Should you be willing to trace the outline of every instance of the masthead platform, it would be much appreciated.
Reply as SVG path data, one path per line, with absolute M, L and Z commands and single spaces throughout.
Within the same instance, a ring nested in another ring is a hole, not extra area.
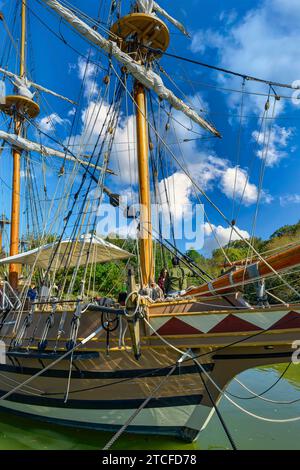
M 157 17 L 153 15 L 144 13 L 133 13 L 123 17 L 112 26 L 111 31 L 112 35 L 111 39 L 119 42 L 119 46 L 124 52 L 129 53 L 136 49 L 136 46 L 131 50 L 131 44 L 138 44 L 139 48 L 148 47 L 158 50 L 157 53 L 151 51 L 153 56 L 158 56 L 168 48 L 170 40 L 170 36 L 169 31 L 165 23 Z
M 40 108 L 38 104 L 29 98 L 21 95 L 7 95 L 4 102 L 0 104 L 0 110 L 9 115 L 12 116 L 16 111 L 28 117 L 29 118 L 33 118 L 37 117 L 40 111 Z

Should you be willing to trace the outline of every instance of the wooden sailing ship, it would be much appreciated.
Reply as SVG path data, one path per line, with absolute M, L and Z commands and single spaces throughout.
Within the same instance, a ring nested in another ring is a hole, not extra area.
M 256 261 L 231 269 L 228 273 L 171 297 L 152 299 L 148 295 L 154 275 L 154 260 L 152 239 L 149 155 L 149 128 L 147 104 L 147 91 L 152 90 L 207 131 L 219 137 L 219 132 L 167 88 L 151 66 L 169 46 L 169 29 L 160 17 L 165 17 L 185 33 L 185 28 L 152 1 L 135 1 L 130 14 L 117 17 L 105 37 L 94 27 L 85 22 L 79 12 L 54 0 L 42 0 L 46 5 L 91 43 L 120 64 L 121 85 L 128 75 L 134 77 L 134 87 L 129 93 L 135 106 L 139 192 L 142 210 L 139 215 L 139 287 L 132 272 L 128 268 L 127 295 L 125 303 L 104 299 L 96 302 L 86 294 L 84 278 L 80 295 L 74 297 L 70 288 L 65 292 L 54 293 L 55 276 L 51 274 L 63 266 L 74 268 L 78 275 L 78 267 L 131 257 L 131 253 L 89 233 L 89 237 L 79 229 L 74 238 L 64 236 L 19 254 L 20 226 L 20 162 L 24 154 L 31 151 L 66 159 L 86 169 L 86 176 L 94 180 L 116 206 L 119 198 L 104 185 L 102 176 L 107 174 L 109 161 L 107 151 L 102 163 L 74 155 L 70 148 L 49 148 L 28 140 L 24 134 L 25 122 L 32 122 L 39 113 L 39 106 L 32 97 L 22 95 L 20 89 L 26 85 L 25 57 L 27 0 L 21 0 L 22 26 L 20 57 L 19 93 L 8 95 L 0 110 L 14 120 L 14 134 L 2 132 L 0 137 L 12 146 L 13 176 L 10 246 L 10 256 L 0 260 L 0 265 L 9 266 L 9 280 L 2 280 L 0 333 L 7 346 L 7 363 L 1 365 L 0 406 L 5 410 L 45 421 L 71 426 L 114 431 L 126 424 L 129 432 L 174 435 L 188 441 L 195 440 L 212 415 L 223 391 L 232 378 L 244 370 L 256 366 L 289 361 L 293 352 L 292 343 L 300 334 L 300 304 L 288 304 L 251 306 L 243 298 L 241 287 L 246 283 L 258 283 L 267 277 L 300 265 L 300 245 L 264 259 L 258 252 Z M 31 302 L 26 294 L 35 269 L 42 269 L 49 283 L 44 282 L 42 294 Z M 22 265 L 29 266 L 28 278 L 20 279 Z M 4 76 L 16 79 L 15 75 L 5 69 L 0 69 Z M 47 93 L 52 91 L 39 87 L 41 91 Z M 140 408 L 134 419 L 129 418 Z M 40 86 L 30 82 L 32 87 Z

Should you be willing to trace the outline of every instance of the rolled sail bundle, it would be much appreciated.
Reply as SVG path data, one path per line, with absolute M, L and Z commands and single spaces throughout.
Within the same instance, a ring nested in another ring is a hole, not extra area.
M 176 96 L 174 93 L 165 86 L 160 76 L 156 73 L 133 60 L 129 55 L 122 51 L 114 41 L 105 39 L 100 33 L 94 30 L 78 17 L 70 10 L 61 5 L 57 0 L 44 0 L 42 1 L 55 11 L 71 25 L 76 30 L 84 37 L 94 44 L 100 47 L 103 51 L 112 56 L 120 62 L 135 79 L 147 88 L 152 90 L 162 99 L 167 101 L 176 109 L 182 112 L 197 124 L 217 137 L 221 137 L 221 135 L 215 127 L 203 118 L 193 109 Z
M 152 13 L 153 9 L 153 0 L 137 0 L 137 4 L 139 9 L 141 12 L 149 14 Z
M 189 34 L 184 25 L 180 22 L 174 18 L 167 12 L 158 4 L 155 2 L 153 2 L 153 10 L 157 13 L 164 17 L 180 31 L 184 34 L 184 35 L 189 37 Z
M 288 269 L 294 268 L 300 265 L 300 244 L 283 252 L 271 256 L 263 260 L 261 260 L 244 267 L 228 273 L 216 279 L 202 285 L 201 286 L 188 289 L 182 296 L 203 296 L 208 297 L 226 293 L 242 285 L 246 282 L 254 281 L 274 275 L 274 271 L 280 273 Z
M 9 71 L 0 67 L 0 73 L 1 73 L 5 76 L 9 77 L 18 86 L 22 86 L 24 89 L 24 84 L 27 89 L 31 87 L 32 87 L 38 90 L 54 96 L 70 103 L 76 105 L 76 102 L 53 91 L 45 87 L 31 81 L 30 81 L 25 77 L 20 77 Z
M 4 140 L 14 147 L 27 152 L 36 152 L 46 157 L 55 157 L 74 162 L 84 166 L 88 166 L 92 168 L 96 168 L 97 170 L 102 171 L 103 167 L 95 165 L 88 160 L 84 160 L 72 154 L 67 148 L 62 151 L 48 147 L 38 143 L 29 140 L 15 134 L 10 134 L 4 131 L 0 131 L 0 140 Z M 114 174 L 113 170 L 105 169 L 105 173 Z M 83 156 L 86 158 L 91 158 L 88 156 Z

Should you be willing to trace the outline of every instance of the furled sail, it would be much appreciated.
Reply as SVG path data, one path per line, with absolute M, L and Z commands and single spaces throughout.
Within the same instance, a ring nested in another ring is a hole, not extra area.
M 137 4 L 140 12 L 146 13 L 148 14 L 152 13 L 153 9 L 153 4 L 154 4 L 153 0 L 137 0 Z
M 32 87 L 38 90 L 54 96 L 64 100 L 72 104 L 76 104 L 74 101 L 55 92 L 44 87 L 40 85 L 30 81 L 26 78 L 21 78 L 13 73 L 7 70 L 0 67 L 0 73 L 5 74 L 3 75 L 7 76 L 12 79 L 13 83 L 19 88 L 20 87 L 26 88 L 29 92 L 30 94 L 29 88 Z
M 16 89 L 18 95 L 23 96 L 32 100 L 34 95 L 30 90 L 31 83 L 28 81 L 26 77 L 17 77 L 13 79 L 13 83 Z
M 164 17 L 179 30 L 185 35 L 189 37 L 189 34 L 183 24 L 174 18 L 158 4 L 154 1 L 153 4 L 153 11 L 154 11 L 158 13 L 162 16 Z
M 273 275 L 275 271 L 279 273 L 300 265 L 300 244 L 283 252 L 268 257 L 264 260 L 261 260 L 244 267 L 228 273 L 216 279 L 197 287 L 188 289 L 182 296 L 213 296 L 226 293 L 229 289 L 233 289 L 244 284 L 246 282 L 256 281 L 267 277 Z
M 133 60 L 129 55 L 122 51 L 115 42 L 105 39 L 101 34 L 90 27 L 80 19 L 70 10 L 61 5 L 57 0 L 42 0 L 55 11 L 83 36 L 96 45 L 102 48 L 106 53 L 110 54 L 126 67 L 129 73 L 148 89 L 152 89 L 162 99 L 166 100 L 176 109 L 181 111 L 193 121 L 217 137 L 222 137 L 217 129 L 211 124 L 200 116 L 189 106 L 180 99 L 170 90 L 165 86 L 160 76 L 151 70 L 147 69 L 142 65 Z
M 13 146 L 25 151 L 31 152 L 29 151 L 37 152 L 47 157 L 56 157 L 64 159 L 70 161 L 77 162 L 85 166 L 89 165 L 91 168 L 95 168 L 100 171 L 104 169 L 99 166 L 93 164 L 88 161 L 83 160 L 79 158 L 76 158 L 69 153 L 67 149 L 64 151 L 60 151 L 29 140 L 19 136 L 15 134 L 10 134 L 4 131 L 0 130 L 0 140 L 4 140 Z M 107 173 L 113 173 L 112 170 L 106 170 Z

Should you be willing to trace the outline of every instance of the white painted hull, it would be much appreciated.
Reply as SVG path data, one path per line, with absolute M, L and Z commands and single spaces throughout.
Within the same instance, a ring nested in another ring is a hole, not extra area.
M 189 441 L 195 440 L 201 430 L 205 428 L 212 417 L 214 409 L 200 404 L 196 405 L 161 408 L 151 408 L 142 410 L 129 426 L 127 432 L 142 434 L 174 435 Z M 61 425 L 82 428 L 94 429 L 105 431 L 117 431 L 133 414 L 136 409 L 117 409 L 97 410 L 66 408 L 59 408 L 36 405 L 30 405 L 6 400 L 0 401 L 0 406 L 3 410 L 15 413 L 32 419 L 36 419 Z

